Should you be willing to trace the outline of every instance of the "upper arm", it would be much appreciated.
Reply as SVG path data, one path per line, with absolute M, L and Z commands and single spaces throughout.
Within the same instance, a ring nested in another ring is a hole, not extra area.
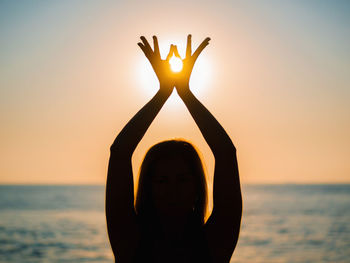
M 214 176 L 213 199 L 214 204 L 212 213 L 204 227 L 207 239 L 208 245 L 215 262 L 229 262 L 229 261 L 237 243 L 240 227 L 242 211 L 242 201 L 237 162 L 235 148 L 220 156 L 215 156 L 215 169 Z
M 120 262 L 131 262 L 132 258 L 137 248 L 139 237 L 139 230 L 134 205 L 134 191 L 131 158 L 124 156 L 116 151 L 111 150 L 111 152 L 108 169 L 106 192 L 106 216 L 108 233 L 113 252 L 119 263 Z

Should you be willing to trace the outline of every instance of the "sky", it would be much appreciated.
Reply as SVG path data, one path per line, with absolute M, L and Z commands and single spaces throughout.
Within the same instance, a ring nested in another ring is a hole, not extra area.
M 192 33 L 193 49 L 208 35 L 212 40 L 199 57 L 192 75 L 190 85 L 193 92 L 225 128 L 236 147 L 241 179 L 242 183 L 350 183 L 350 15 L 350 3 L 346 1 L 166 1 L 0 1 L 0 184 L 104 184 L 106 180 L 109 148 L 117 134 L 139 109 L 153 97 L 159 85 L 156 76 L 137 44 L 142 34 L 150 40 L 157 34 L 164 59 L 171 43 L 178 45 L 180 54 L 184 54 L 187 34 Z M 174 138 L 184 138 L 195 144 L 202 154 L 211 185 L 214 166 L 214 157 L 184 105 L 174 92 L 149 129 L 133 155 L 133 170 L 136 178 L 143 157 L 149 147 L 162 140 Z

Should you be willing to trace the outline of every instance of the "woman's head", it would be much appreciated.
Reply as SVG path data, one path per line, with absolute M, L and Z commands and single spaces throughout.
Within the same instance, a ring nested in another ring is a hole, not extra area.
M 169 140 L 157 144 L 150 148 L 145 157 L 141 165 L 137 195 L 136 202 L 136 209 L 141 218 L 153 219 L 156 215 L 169 216 L 186 216 L 191 214 L 203 224 L 207 205 L 207 189 L 205 175 L 200 157 L 192 144 L 182 140 Z

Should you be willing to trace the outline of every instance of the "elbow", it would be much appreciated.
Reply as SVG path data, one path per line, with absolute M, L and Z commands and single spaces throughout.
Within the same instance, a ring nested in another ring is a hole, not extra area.
M 212 149 L 213 154 L 215 158 L 218 157 L 230 157 L 236 156 L 236 148 L 232 141 L 229 139 L 227 142 L 223 143 L 216 143 L 214 147 L 211 147 Z
M 227 151 L 236 153 L 236 148 L 231 139 L 229 138 L 228 137 L 228 142 L 225 143 L 226 146 L 224 147 L 226 150 Z
M 233 144 L 231 146 L 227 146 L 219 148 L 214 151 L 213 152 L 214 157 L 216 162 L 236 162 L 236 149 Z
M 127 158 L 131 158 L 133 153 L 130 149 L 119 144 L 115 143 L 114 143 L 110 146 L 109 150 L 111 155 L 116 156 L 123 159 Z
M 111 153 L 112 152 L 116 152 L 121 151 L 121 149 L 120 144 L 115 141 L 114 141 L 112 145 L 111 145 L 109 149 Z

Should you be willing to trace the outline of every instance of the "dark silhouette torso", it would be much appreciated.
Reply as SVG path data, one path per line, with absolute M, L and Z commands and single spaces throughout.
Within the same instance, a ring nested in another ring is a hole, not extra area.
M 170 263 L 185 263 L 189 262 L 193 263 L 197 262 L 204 263 L 211 263 L 212 261 L 209 254 L 207 243 L 205 239 L 204 234 L 202 230 L 194 232 L 193 235 L 181 240 L 171 240 L 161 237 L 156 234 L 144 234 L 141 238 L 140 244 L 136 254 L 135 263 L 144 262 L 161 263 L 165 262 Z

